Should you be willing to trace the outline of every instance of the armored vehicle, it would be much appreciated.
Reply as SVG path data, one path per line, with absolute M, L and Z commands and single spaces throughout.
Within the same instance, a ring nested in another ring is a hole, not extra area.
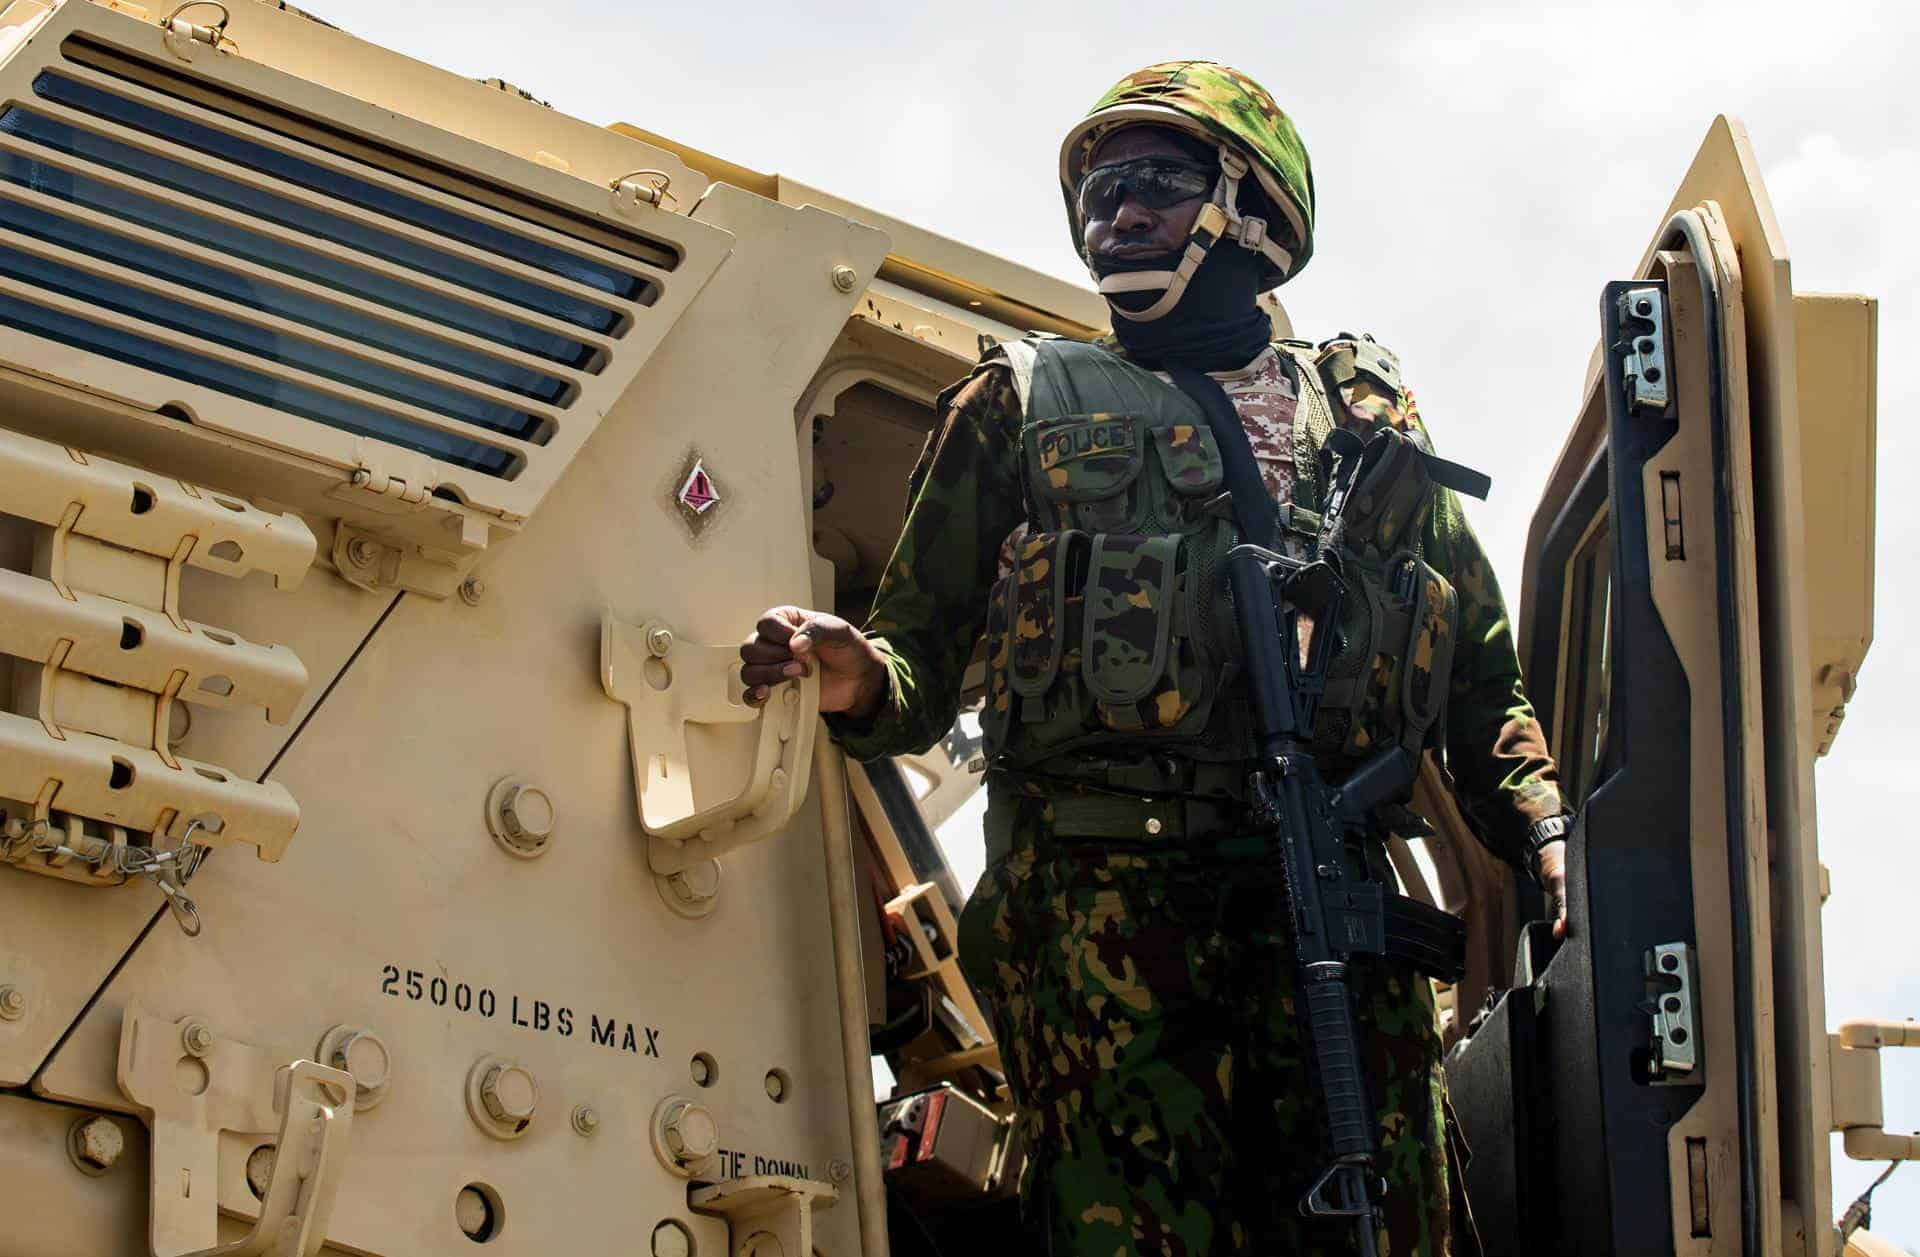
M 1098 333 L 1105 308 L 1092 294 L 781 177 L 753 172 L 632 126 L 589 126 L 497 81 L 473 82 L 371 45 L 283 5 L 13 0 L 0 7 L 0 681 L 0 1250 L 10 1257 L 497 1253 L 868 1257 L 977 1250 L 999 1235 L 1020 1161 L 988 1018 L 954 965 L 960 886 L 934 835 L 979 785 L 977 723 L 921 758 L 851 765 L 819 731 L 811 680 L 743 705 L 736 646 L 763 607 L 789 601 L 861 616 L 890 547 L 937 393 L 1001 338 Z M 1541 905 L 1473 843 L 1429 764 L 1414 799 L 1433 830 L 1393 851 L 1406 887 L 1470 923 L 1469 973 L 1445 995 L 1450 1077 L 1490 1252 L 1834 1255 L 1828 1132 L 1859 1158 L 1912 1157 L 1915 1140 L 1882 1130 L 1877 1053 L 1920 1038 L 1912 1022 L 1825 1027 L 1812 762 L 1830 745 L 1871 637 L 1875 303 L 1799 293 L 1741 126 L 1718 120 L 1638 264 L 1599 296 L 1600 347 L 1528 540 L 1522 641 L 1534 690 L 1577 798 L 1570 940 L 1556 951 L 1529 922 Z M 897 1082 L 877 1106 L 869 1071 L 878 1052 Z

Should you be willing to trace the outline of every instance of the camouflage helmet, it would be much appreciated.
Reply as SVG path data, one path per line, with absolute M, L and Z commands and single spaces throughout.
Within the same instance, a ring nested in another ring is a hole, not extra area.
M 1265 286 L 1276 286 L 1300 271 L 1312 254 L 1314 198 L 1310 160 L 1292 121 L 1257 82 L 1235 69 L 1214 62 L 1189 60 L 1159 63 L 1128 75 L 1107 91 L 1063 140 L 1060 157 L 1060 174 L 1076 251 L 1084 249 L 1075 193 L 1100 140 L 1126 125 L 1155 124 L 1172 127 L 1238 156 L 1238 164 L 1222 158 L 1231 185 L 1234 165 L 1250 166 L 1274 211 L 1286 224 L 1259 224 L 1253 244 L 1239 234 L 1241 220 L 1230 185 L 1225 206 L 1236 239 L 1266 255 Z

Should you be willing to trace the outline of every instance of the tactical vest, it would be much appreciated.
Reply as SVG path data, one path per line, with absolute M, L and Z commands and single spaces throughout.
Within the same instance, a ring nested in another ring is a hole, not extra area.
M 1132 752 L 1223 762 L 1244 758 L 1251 740 L 1245 699 L 1235 681 L 1241 654 L 1227 587 L 1225 557 L 1239 539 L 1220 451 L 1204 415 L 1184 392 L 1097 345 L 1039 336 L 1000 346 L 1024 406 L 1019 447 L 1028 527 L 991 598 L 986 630 L 987 694 L 982 719 L 989 757 L 1010 768 L 1072 773 L 1076 751 L 1109 759 Z M 1340 556 L 1349 580 L 1315 741 L 1329 755 L 1358 755 L 1396 740 L 1416 752 L 1437 738 L 1456 632 L 1457 596 L 1449 581 L 1424 562 L 1419 548 L 1434 489 L 1409 441 L 1393 432 L 1350 498 Z M 1329 397 L 1357 370 L 1397 389 L 1397 369 L 1372 341 L 1339 340 L 1317 350 L 1296 341 L 1277 345 L 1298 389 L 1293 434 L 1295 500 L 1278 506 L 1276 548 L 1308 558 L 1318 536 L 1324 474 L 1319 453 L 1334 423 Z

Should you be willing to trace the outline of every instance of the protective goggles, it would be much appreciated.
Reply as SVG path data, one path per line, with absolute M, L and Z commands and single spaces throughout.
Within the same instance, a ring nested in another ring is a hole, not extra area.
M 1211 195 L 1217 172 L 1201 165 L 1160 157 L 1147 157 L 1099 166 L 1088 171 L 1079 183 L 1075 201 L 1083 222 L 1113 220 L 1121 204 L 1130 196 L 1149 209 L 1161 211 L 1197 197 Z

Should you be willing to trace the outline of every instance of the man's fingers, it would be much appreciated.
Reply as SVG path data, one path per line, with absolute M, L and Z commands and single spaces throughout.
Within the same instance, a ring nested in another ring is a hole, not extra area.
M 748 664 L 781 664 L 791 659 L 793 653 L 789 644 L 768 641 L 758 635 L 745 639 L 740 648 L 740 654 L 743 661 Z
M 741 668 L 741 679 L 747 687 L 766 687 L 778 684 L 785 680 L 790 679 L 785 669 L 789 664 L 747 664 Z
M 756 636 L 773 643 L 786 644 L 797 629 L 806 622 L 807 614 L 803 609 L 789 606 L 774 607 L 762 615 L 756 625 Z

